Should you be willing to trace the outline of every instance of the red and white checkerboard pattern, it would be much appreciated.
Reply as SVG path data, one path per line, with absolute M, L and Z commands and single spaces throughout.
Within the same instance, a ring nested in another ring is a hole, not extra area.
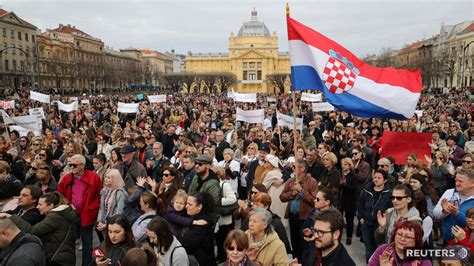
M 356 78 L 356 74 L 349 69 L 346 65 L 341 62 L 333 57 L 330 57 L 326 65 L 322 75 L 325 85 L 329 91 L 336 94 L 340 94 L 348 92 L 353 86 Z

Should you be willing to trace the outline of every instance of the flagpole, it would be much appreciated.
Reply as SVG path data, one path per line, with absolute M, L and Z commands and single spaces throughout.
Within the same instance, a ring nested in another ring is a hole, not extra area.
M 300 180 L 298 174 L 298 168 L 297 149 L 297 140 L 295 136 L 296 130 L 296 114 L 297 110 L 296 105 L 295 91 L 293 89 L 292 94 L 293 114 L 293 141 L 294 141 L 293 145 L 293 149 L 295 161 L 294 175 L 295 179 L 295 183 L 299 183 Z M 286 13 L 287 19 L 290 15 L 290 8 L 288 3 L 286 3 Z

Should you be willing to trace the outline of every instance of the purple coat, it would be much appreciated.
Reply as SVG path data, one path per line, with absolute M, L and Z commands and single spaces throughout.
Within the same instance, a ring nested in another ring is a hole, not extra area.
M 379 256 L 382 255 L 385 250 L 391 244 L 381 244 L 372 255 L 370 259 L 369 258 L 368 266 L 378 266 L 380 265 Z M 408 261 L 401 264 L 398 264 L 395 250 L 394 250 L 390 252 L 390 258 L 394 258 L 394 261 L 393 265 L 410 266 L 414 265 L 427 266 L 432 266 L 432 262 L 426 259 L 421 260 L 421 264 L 416 264 L 416 261 Z
M 171 225 L 173 229 L 174 233 L 175 236 L 179 239 L 181 236 L 182 230 L 187 226 L 192 225 L 194 219 L 188 216 L 186 212 L 186 208 L 181 211 L 179 211 L 175 210 L 171 203 L 170 203 L 166 209 L 165 218 Z

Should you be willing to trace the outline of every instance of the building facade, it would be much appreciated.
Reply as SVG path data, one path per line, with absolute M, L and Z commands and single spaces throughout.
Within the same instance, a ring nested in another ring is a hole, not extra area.
M 19 17 L 14 13 L 0 9 L 0 88 L 17 88 L 23 86 L 33 86 L 36 82 L 36 54 L 37 44 L 36 37 L 38 33 L 37 27 Z
M 125 49 L 121 49 L 121 53 L 122 52 L 133 57 L 137 58 L 141 61 L 142 75 L 142 83 L 149 85 L 157 86 L 161 85 L 161 75 L 168 73 L 173 73 L 173 59 L 169 56 L 163 53 L 147 49 L 127 48 Z
M 250 21 L 243 23 L 236 37 L 232 32 L 229 38 L 229 47 L 227 53 L 188 53 L 185 63 L 185 71 L 195 73 L 222 72 L 228 72 L 237 76 L 237 83 L 233 89 L 240 92 L 275 92 L 275 87 L 267 77 L 273 74 L 285 74 L 289 75 L 290 71 L 289 53 L 282 53 L 278 51 L 278 38 L 276 33 L 271 34 L 265 24 L 257 19 L 257 11 L 252 10 Z M 194 88 L 203 90 L 202 86 L 195 84 Z M 287 91 L 289 88 L 289 81 L 285 86 Z

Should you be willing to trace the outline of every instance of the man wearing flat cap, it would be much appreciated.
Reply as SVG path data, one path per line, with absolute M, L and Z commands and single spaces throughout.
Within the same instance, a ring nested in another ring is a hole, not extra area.
M 135 153 L 136 149 L 131 145 L 126 145 L 120 149 L 120 153 L 122 157 L 122 162 L 118 162 L 113 168 L 119 170 L 124 180 L 126 187 L 128 188 L 134 185 L 138 177 L 142 177 L 147 178 L 147 173 L 145 167 L 136 160 L 134 158 Z
M 201 192 L 206 192 L 213 196 L 214 202 L 216 206 L 213 216 L 216 223 L 219 219 L 220 213 L 221 200 L 220 197 L 220 189 L 219 180 L 216 174 L 210 169 L 212 166 L 213 160 L 210 156 L 204 155 L 199 155 L 196 159 L 195 168 L 196 174 L 193 179 L 190 185 L 188 193 L 191 194 L 198 191 Z
M 268 144 L 263 143 L 259 145 L 259 160 L 255 160 L 250 163 L 248 167 L 249 171 L 247 177 L 247 188 L 250 189 L 253 185 L 255 183 L 262 183 L 263 179 L 264 166 L 263 166 L 266 160 L 266 155 L 270 153 L 270 148 Z

